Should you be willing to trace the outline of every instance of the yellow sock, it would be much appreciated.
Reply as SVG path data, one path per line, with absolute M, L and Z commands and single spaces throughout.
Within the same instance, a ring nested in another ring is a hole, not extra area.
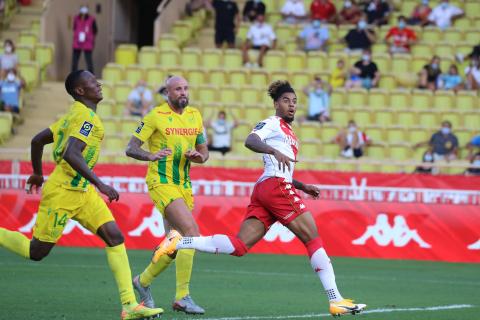
M 137 303 L 133 289 L 131 271 L 125 246 L 123 243 L 114 247 L 106 247 L 106 251 L 108 263 L 116 281 L 120 296 L 121 304 Z
M 182 249 L 177 252 L 176 263 L 176 296 L 175 300 L 179 300 L 189 294 L 189 286 L 193 265 L 193 261 L 195 250 L 193 249 Z
M 168 256 L 169 255 L 164 255 L 159 258 L 159 260 L 155 263 L 150 263 L 140 276 L 140 284 L 144 287 L 150 286 L 150 285 L 155 277 L 156 277 L 162 272 L 170 265 L 173 260 L 173 259 Z
M 25 236 L 19 232 L 11 231 L 0 227 L 0 247 L 3 247 L 10 251 L 19 255 L 27 259 L 31 258 L 30 257 L 30 240 Z

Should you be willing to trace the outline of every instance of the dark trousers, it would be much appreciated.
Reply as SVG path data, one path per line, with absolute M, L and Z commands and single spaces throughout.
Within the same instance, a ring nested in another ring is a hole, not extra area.
M 92 52 L 91 50 L 87 50 L 73 49 L 72 64 L 71 72 L 78 70 L 78 64 L 80 57 L 82 51 L 83 51 L 87 65 L 87 69 L 93 74 L 94 74 L 93 64 L 92 57 Z

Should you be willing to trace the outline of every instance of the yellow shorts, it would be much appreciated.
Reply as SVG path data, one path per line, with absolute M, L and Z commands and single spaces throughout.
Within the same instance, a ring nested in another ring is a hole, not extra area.
M 186 189 L 182 187 L 174 185 L 158 185 L 151 188 L 149 188 L 149 194 L 156 207 L 163 216 L 165 216 L 165 208 L 171 203 L 175 200 L 180 198 L 184 200 L 185 203 L 190 210 L 193 210 L 194 204 L 194 200 L 192 190 L 191 188 Z
M 114 221 L 114 217 L 104 201 L 92 185 L 89 185 L 86 192 L 69 190 L 58 185 L 47 181 L 42 191 L 42 196 L 35 225 L 33 231 L 33 236 L 41 241 L 46 242 L 56 243 L 61 236 L 64 229 L 69 219 L 73 219 L 77 221 L 84 227 L 93 233 L 96 234 L 98 228 L 107 222 Z

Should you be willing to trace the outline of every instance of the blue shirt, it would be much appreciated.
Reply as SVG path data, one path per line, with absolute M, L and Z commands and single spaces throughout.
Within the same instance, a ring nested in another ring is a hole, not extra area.
M 478 136 L 473 137 L 470 143 L 471 143 L 471 145 L 478 147 L 480 147 L 480 135 L 476 135 Z
M 446 74 L 442 74 L 440 77 L 440 81 L 444 82 L 443 83 L 443 87 L 446 89 L 452 89 L 456 87 L 458 85 L 462 83 L 462 79 L 460 75 L 454 75 Z
M 328 28 L 323 26 L 319 28 L 315 28 L 309 24 L 300 32 L 299 37 L 305 40 L 305 50 L 316 50 L 320 49 L 325 42 L 329 39 L 329 33 Z
M 319 93 L 318 94 L 315 90 L 311 90 L 309 94 L 309 102 L 308 115 L 310 116 L 314 116 L 324 112 L 328 113 L 329 107 L 329 97 L 328 92 L 327 92 L 323 90 Z
M 0 92 L 1 90 L 0 97 L 1 101 L 6 105 L 19 107 L 19 98 L 20 94 L 21 84 L 18 80 L 12 82 L 8 81 L 0 81 Z

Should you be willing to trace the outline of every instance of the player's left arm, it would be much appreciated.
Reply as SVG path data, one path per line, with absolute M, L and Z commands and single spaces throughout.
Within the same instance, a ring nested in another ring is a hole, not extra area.
M 320 191 L 320 189 L 316 186 L 312 184 L 305 184 L 297 180 L 293 179 L 293 184 L 296 189 L 301 190 L 306 193 L 314 197 L 314 198 L 318 198 Z
M 33 170 L 33 174 L 28 178 L 26 185 L 26 190 L 28 194 L 32 193 L 32 187 L 35 187 L 37 194 L 44 181 L 42 165 L 42 159 L 44 147 L 46 145 L 54 142 L 53 134 L 50 128 L 46 128 L 33 137 L 31 141 L 31 162 Z
M 208 148 L 206 143 L 201 143 L 203 144 L 198 144 L 195 146 L 195 150 L 189 150 L 185 153 L 185 157 L 192 162 L 197 163 L 204 163 L 208 160 L 209 156 L 209 153 Z

